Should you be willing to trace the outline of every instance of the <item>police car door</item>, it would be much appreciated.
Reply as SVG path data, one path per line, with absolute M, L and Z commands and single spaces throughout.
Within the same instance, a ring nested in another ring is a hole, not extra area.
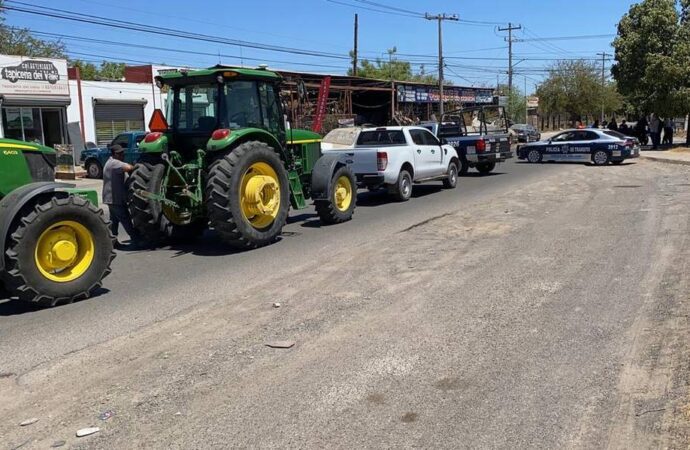
M 570 151 L 570 147 L 574 142 L 574 131 L 567 131 L 553 137 L 544 148 L 542 155 L 542 161 L 559 161 L 568 160 L 567 156 Z
M 596 142 L 599 137 L 595 132 L 587 130 L 578 130 L 574 132 L 574 140 L 570 147 L 569 157 L 569 161 L 590 162 L 592 159 L 592 154 L 597 142 Z

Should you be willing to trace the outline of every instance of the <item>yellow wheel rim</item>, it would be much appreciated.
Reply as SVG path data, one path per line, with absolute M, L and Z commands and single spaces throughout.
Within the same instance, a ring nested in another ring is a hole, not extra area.
M 281 203 L 280 190 L 280 184 L 277 173 L 269 164 L 262 162 L 258 162 L 251 165 L 246 172 L 242 175 L 240 194 L 240 203 L 243 216 L 252 226 L 258 229 L 266 228 L 272 224 L 276 218 L 279 212 Z
M 353 190 L 351 182 L 349 177 L 343 175 L 338 178 L 335 185 L 334 194 L 334 201 L 336 206 L 338 210 L 343 211 L 347 211 L 352 203 L 353 197 Z
M 62 283 L 69 282 L 79 278 L 85 274 L 94 260 L 95 246 L 95 241 L 91 232 L 81 224 L 74 221 L 62 221 L 52 225 L 43 232 L 36 243 L 35 252 L 35 260 L 37 268 L 44 277 L 52 281 Z

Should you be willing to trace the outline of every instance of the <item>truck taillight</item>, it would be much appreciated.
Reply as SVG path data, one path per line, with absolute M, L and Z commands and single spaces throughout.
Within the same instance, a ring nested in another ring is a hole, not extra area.
M 388 156 L 386 152 L 379 151 L 378 153 L 377 151 L 377 170 L 380 171 L 385 171 L 387 167 L 388 163 Z
M 486 141 L 483 139 L 481 139 L 476 142 L 476 148 L 477 152 L 484 152 L 486 149 Z

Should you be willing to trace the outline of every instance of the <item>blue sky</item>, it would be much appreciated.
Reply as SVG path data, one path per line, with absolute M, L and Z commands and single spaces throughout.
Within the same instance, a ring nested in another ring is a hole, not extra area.
M 347 53 L 352 48 L 354 12 L 359 14 L 360 29 L 359 42 L 361 56 L 366 58 L 387 57 L 386 50 L 396 46 L 399 58 L 411 60 L 416 72 L 423 63 L 427 71 L 437 71 L 437 23 L 403 14 L 381 13 L 366 8 L 374 8 L 358 0 L 305 0 L 293 1 L 265 0 L 261 2 L 222 0 L 202 0 L 179 2 L 156 0 L 119 0 L 115 2 L 107 0 L 8 0 L 7 6 L 42 8 L 55 8 L 119 20 L 258 43 L 329 53 L 333 58 L 291 54 L 213 43 L 192 41 L 39 16 L 13 11 L 7 11 L 7 24 L 25 27 L 40 32 L 179 50 L 179 52 L 137 48 L 64 38 L 73 57 L 96 62 L 106 59 L 202 67 L 218 63 L 256 65 L 265 61 L 270 67 L 326 73 L 344 73 L 348 66 Z M 528 92 L 543 78 L 543 70 L 558 58 L 596 58 L 597 52 L 612 52 L 610 46 L 617 24 L 632 2 L 621 0 L 567 0 L 460 0 L 450 1 L 376 0 L 375 2 L 414 12 L 458 14 L 461 19 L 488 23 L 444 23 L 444 52 L 449 66 L 445 75 L 457 85 L 496 85 L 497 75 L 501 83 L 506 81 L 507 53 L 506 33 L 496 31 L 498 24 L 519 24 L 524 28 L 514 36 L 525 41 L 514 44 L 518 86 L 523 86 L 527 76 Z M 579 36 L 606 35 L 601 37 L 534 41 L 540 38 Z M 181 51 L 208 53 L 212 55 L 187 54 Z

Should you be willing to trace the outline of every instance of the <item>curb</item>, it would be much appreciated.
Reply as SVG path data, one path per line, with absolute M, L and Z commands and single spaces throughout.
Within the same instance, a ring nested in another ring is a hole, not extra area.
M 640 159 L 641 158 L 653 161 L 679 165 L 690 165 L 690 160 L 684 160 L 665 158 L 658 157 L 654 156 L 640 155 Z

